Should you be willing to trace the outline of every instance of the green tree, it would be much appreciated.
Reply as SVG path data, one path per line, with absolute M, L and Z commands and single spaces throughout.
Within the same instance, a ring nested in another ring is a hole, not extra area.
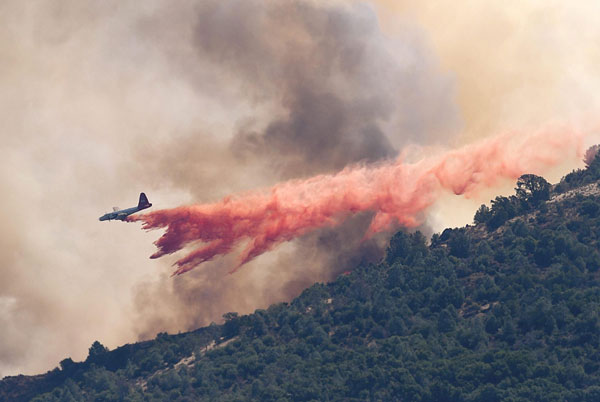
M 443 309 L 439 316 L 437 325 L 438 331 L 443 332 L 449 332 L 454 330 L 456 325 L 456 320 L 454 316 L 447 309 Z
M 69 357 L 64 359 L 60 362 L 61 371 L 69 373 L 70 372 L 76 367 L 76 363 Z
M 386 251 L 386 261 L 389 265 L 398 259 L 404 259 L 408 255 L 409 249 L 409 241 L 408 236 L 405 232 L 399 231 L 390 239 L 389 244 Z
M 517 212 L 513 198 L 499 196 L 491 201 L 492 206 L 491 211 L 491 216 L 487 223 L 488 227 L 492 230 L 496 229 L 509 219 L 513 218 Z
M 449 249 L 451 255 L 461 258 L 465 258 L 469 256 L 471 245 L 470 237 L 466 234 L 464 230 L 460 229 L 461 230 L 454 230 L 448 242 Z
M 526 209 L 537 206 L 542 202 L 548 200 L 550 196 L 551 185 L 543 177 L 530 174 L 526 174 L 519 177 L 515 189 L 517 198 Z
M 237 312 L 229 312 L 223 315 L 225 322 L 223 326 L 223 337 L 230 338 L 238 335 L 240 330 L 240 319 Z
M 490 208 L 484 204 L 482 204 L 476 212 L 474 218 L 474 222 L 477 224 L 487 224 L 491 218 L 492 214 Z
M 105 357 L 109 350 L 98 341 L 94 341 L 89 350 L 88 359 L 87 357 L 86 361 L 96 361 L 96 362 L 101 360 Z

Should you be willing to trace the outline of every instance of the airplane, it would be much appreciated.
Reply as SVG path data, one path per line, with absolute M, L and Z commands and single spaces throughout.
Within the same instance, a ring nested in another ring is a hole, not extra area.
M 113 207 L 113 212 L 107 213 L 99 218 L 100 221 L 113 220 L 119 220 L 124 221 L 127 217 L 132 214 L 152 206 L 149 202 L 145 194 L 141 192 L 139 198 L 138 206 L 120 210 L 118 207 Z

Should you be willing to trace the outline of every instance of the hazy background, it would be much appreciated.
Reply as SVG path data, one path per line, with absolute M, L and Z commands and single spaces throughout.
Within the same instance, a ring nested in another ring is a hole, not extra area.
M 598 66 L 600 62 L 600 4 L 593 1 L 565 5 L 558 1 L 440 1 L 419 7 L 407 2 L 207 0 L 202 1 L 70 1 L 0 2 L 0 208 L 0 375 L 43 372 L 65 358 L 84 359 L 94 339 L 109 347 L 155 336 L 158 331 L 182 332 L 218 320 L 227 311 L 246 313 L 291 298 L 313 282 L 329 280 L 363 260 L 377 259 L 385 242 L 385 235 L 359 245 L 370 216 L 357 216 L 339 228 L 320 230 L 261 257 L 230 276 L 227 256 L 180 277 L 169 278 L 172 268 L 167 260 L 148 260 L 159 232 L 143 233 L 136 224 L 98 222 L 97 218 L 113 206 L 135 206 L 139 192 L 145 190 L 155 209 L 216 200 L 232 192 L 268 185 L 283 179 L 335 171 L 348 164 L 391 158 L 405 145 L 452 147 L 504 130 L 533 128 L 558 122 L 597 134 L 594 118 L 600 108 Z M 429 212 L 428 231 L 469 223 L 477 205 L 499 191 L 510 191 L 511 182 L 475 201 L 449 196 Z M 578 164 L 574 161 L 547 175 L 555 181 Z

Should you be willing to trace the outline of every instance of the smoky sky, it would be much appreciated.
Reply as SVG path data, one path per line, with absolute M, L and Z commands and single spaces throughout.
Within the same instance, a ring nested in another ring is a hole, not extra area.
M 407 37 L 395 43 L 381 32 L 374 11 L 363 4 L 320 6 L 316 3 L 296 1 L 283 2 L 225 1 L 202 5 L 195 31 L 194 42 L 201 57 L 212 61 L 244 83 L 244 90 L 258 102 L 274 102 L 278 110 L 277 116 L 262 122 L 262 128 L 247 124 L 235 133 L 231 145 L 234 154 L 242 158 L 250 156 L 265 161 L 285 178 L 338 170 L 351 163 L 370 162 L 396 156 L 396 147 L 410 142 L 426 143 L 443 140 L 439 130 L 443 127 L 448 133 L 457 122 L 453 100 L 452 81 L 438 70 L 417 37 Z
M 150 18 L 140 27 L 157 37 L 164 58 L 171 71 L 200 93 L 210 94 L 215 104 L 234 106 L 229 121 L 235 126 L 228 130 L 199 130 L 182 134 L 182 142 L 173 141 L 143 148 L 143 157 L 162 161 L 152 173 L 204 197 L 207 182 L 212 183 L 217 176 L 222 183 L 237 181 L 230 173 L 208 169 L 200 161 L 209 150 L 235 171 L 243 169 L 258 173 L 252 182 L 270 185 L 275 180 L 336 171 L 352 163 L 369 162 L 395 157 L 399 148 L 409 143 L 425 144 L 448 143 L 460 120 L 455 105 L 452 75 L 441 70 L 418 29 L 407 25 L 404 36 L 392 38 L 383 34 L 373 9 L 364 3 L 338 3 L 299 1 L 228 1 L 200 1 L 194 9 L 187 38 L 189 47 L 172 41 L 182 38 L 173 34 L 164 20 L 159 24 Z M 189 150 L 198 142 L 203 149 Z M 167 167 L 177 165 L 177 174 Z
M 172 260 L 148 260 L 160 232 L 142 232 L 137 224 L 101 223 L 96 219 L 115 205 L 132 207 L 143 190 L 157 209 L 214 201 L 233 193 L 268 186 L 281 180 L 337 171 L 350 164 L 373 163 L 393 157 L 407 145 L 455 145 L 461 127 L 502 129 L 519 123 L 574 116 L 572 109 L 587 105 L 589 114 L 597 117 L 597 65 L 598 11 L 591 1 L 578 8 L 530 0 L 521 8 L 490 1 L 440 2 L 439 9 L 413 2 L 306 1 L 208 0 L 89 1 L 65 0 L 59 2 L 7 0 L 0 2 L 0 198 L 0 375 L 45 372 L 66 357 L 82 360 L 95 339 L 110 348 L 154 336 L 159 331 L 179 332 L 220 320 L 227 311 L 247 313 L 275 302 L 287 301 L 316 281 L 326 281 L 362 262 L 379 260 L 387 237 L 361 242 L 369 214 L 355 217 L 337 229 L 324 229 L 282 245 L 229 276 L 230 257 L 209 263 L 179 278 L 170 278 Z M 449 213 L 437 210 L 437 228 L 456 215 L 471 215 L 478 204 L 462 209 L 454 203 Z M 472 138 L 490 134 L 489 130 L 472 130 Z M 407 12 L 390 13 L 396 7 Z
M 195 10 L 187 54 L 192 60 L 173 56 L 177 51 L 167 45 L 164 50 L 171 67 L 197 91 L 204 90 L 206 76 L 219 76 L 236 96 L 227 95 L 227 101 L 244 105 L 249 111 L 237 119 L 225 141 L 206 143 L 206 133 L 185 134 L 183 142 L 167 142 L 152 150 L 144 148 L 144 160 L 157 159 L 161 168 L 152 172 L 173 186 L 183 186 L 206 201 L 207 183 L 216 184 L 223 175 L 232 181 L 230 172 L 258 172 L 249 181 L 259 186 L 280 180 L 337 171 L 355 163 L 371 163 L 396 157 L 399 147 L 408 144 L 447 143 L 458 123 L 451 75 L 440 70 L 418 30 L 407 28 L 404 36 L 394 39 L 384 36 L 373 9 L 362 3 L 341 4 L 300 1 L 230 1 L 201 1 Z M 154 291 L 140 290 L 136 298 L 141 309 L 140 331 L 146 337 L 162 325 L 166 330 L 188 329 L 220 319 L 222 313 L 229 310 L 245 313 L 277 301 L 288 301 L 316 281 L 327 281 L 361 263 L 377 262 L 384 252 L 386 234 L 365 242 L 363 237 L 372 215 L 364 214 L 336 228 L 322 229 L 301 238 L 286 249 L 251 264 L 249 272 L 225 276 L 232 262 L 226 259 L 200 267 L 204 272 L 154 283 Z M 220 154 L 217 169 L 201 171 L 203 155 L 212 152 Z M 169 317 L 151 307 L 165 299 L 173 303 Z M 266 275 L 270 280 L 246 286 L 249 275 Z M 223 99 L 215 94 L 215 103 Z M 165 295 L 156 301 L 155 294 Z
M 360 242 L 368 216 L 357 217 L 338 229 L 326 229 L 281 246 L 274 252 L 255 260 L 237 275 L 229 275 L 229 260 L 212 262 L 184 278 L 170 278 L 170 261 L 148 260 L 159 232 L 143 233 L 137 224 L 99 223 L 97 218 L 113 206 L 132 207 L 143 190 L 157 209 L 217 200 L 235 192 L 267 186 L 283 179 L 335 171 L 347 165 L 390 158 L 406 143 L 446 142 L 459 121 L 453 100 L 453 75 L 440 69 L 423 32 L 407 23 L 401 35 L 385 36 L 371 6 L 361 2 L 259 1 L 92 2 L 67 0 L 58 3 L 6 1 L 0 4 L 0 53 L 8 63 L 0 63 L 1 166 L 0 174 L 2 229 L 0 236 L 0 339 L 0 375 L 44 372 L 65 357 L 82 360 L 95 339 L 110 347 L 154 336 L 161 331 L 179 332 L 216 321 L 227 311 L 247 313 L 275 302 L 288 301 L 314 281 L 325 281 L 363 261 L 377 261 L 385 239 Z

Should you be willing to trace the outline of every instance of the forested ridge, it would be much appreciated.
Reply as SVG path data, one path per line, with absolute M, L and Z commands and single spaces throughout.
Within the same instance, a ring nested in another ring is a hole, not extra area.
M 158 334 L 155 340 L 125 346 L 109 351 L 97 341 L 91 347 L 86 361 L 78 363 L 66 358 L 56 369 L 43 375 L 7 377 L 0 384 L 0 399 L 46 401 L 193 401 L 197 400 L 324 401 L 600 401 L 600 256 L 598 249 L 600 234 L 600 158 L 596 158 L 588 168 L 570 173 L 554 187 L 538 176 L 526 175 L 519 178 L 514 196 L 495 198 L 489 206 L 482 206 L 475 216 L 475 225 L 446 230 L 428 240 L 420 233 L 397 232 L 391 239 L 385 257 L 380 263 L 359 266 L 328 284 L 315 284 L 290 303 L 279 303 L 249 315 L 225 314 L 225 323 L 178 335 Z

